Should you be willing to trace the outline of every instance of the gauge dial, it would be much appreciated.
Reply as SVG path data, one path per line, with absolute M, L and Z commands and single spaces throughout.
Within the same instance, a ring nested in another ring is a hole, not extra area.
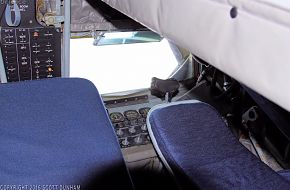
M 139 118 L 140 118 L 140 114 L 135 110 L 129 110 L 124 112 L 124 116 L 129 120 L 135 120 Z
M 112 122 L 112 123 L 116 123 L 123 122 L 125 118 L 124 117 L 122 114 L 123 113 L 115 112 L 110 114 L 110 118 Z
M 142 117 L 146 118 L 148 114 L 148 113 L 150 110 L 150 108 L 148 107 L 143 108 L 139 109 L 139 113 L 143 116 Z

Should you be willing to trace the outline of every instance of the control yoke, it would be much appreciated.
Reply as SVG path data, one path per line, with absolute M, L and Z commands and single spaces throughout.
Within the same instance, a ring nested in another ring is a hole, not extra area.
M 171 102 L 172 98 L 176 95 L 177 95 L 179 91 L 178 90 L 180 86 L 178 81 L 175 79 L 169 79 L 165 80 L 159 79 L 155 77 L 152 78 L 151 87 L 151 94 L 160 98 L 165 98 L 167 102 Z

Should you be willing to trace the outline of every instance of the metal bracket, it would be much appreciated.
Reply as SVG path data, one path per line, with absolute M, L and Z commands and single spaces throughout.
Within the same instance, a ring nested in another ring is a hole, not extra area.
M 252 122 L 256 121 L 258 119 L 258 115 L 257 111 L 258 107 L 256 106 L 254 106 L 252 107 L 242 115 L 242 124 L 246 126 L 247 126 L 247 124 L 249 121 Z

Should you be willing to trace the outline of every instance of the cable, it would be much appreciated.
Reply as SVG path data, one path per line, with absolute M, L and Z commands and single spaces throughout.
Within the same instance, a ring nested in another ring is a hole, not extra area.
M 175 71 L 171 74 L 170 75 L 168 78 L 173 78 L 184 66 L 185 65 L 188 63 L 189 63 L 190 56 L 189 56 L 185 59 L 184 60 L 182 63 L 183 64 L 178 65 L 175 69 Z
M 248 130 L 249 139 L 255 151 L 258 158 L 262 161 L 262 159 L 257 149 L 256 148 L 255 143 L 253 141 L 253 136 L 251 132 L 249 131 Z

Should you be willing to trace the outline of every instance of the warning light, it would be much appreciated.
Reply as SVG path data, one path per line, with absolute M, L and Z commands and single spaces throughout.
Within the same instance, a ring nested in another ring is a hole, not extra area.
M 51 71 L 52 73 L 53 69 L 49 67 L 48 70 L 50 73 Z
M 34 32 L 33 36 L 36 37 L 40 36 L 39 35 L 39 33 L 38 32 Z

